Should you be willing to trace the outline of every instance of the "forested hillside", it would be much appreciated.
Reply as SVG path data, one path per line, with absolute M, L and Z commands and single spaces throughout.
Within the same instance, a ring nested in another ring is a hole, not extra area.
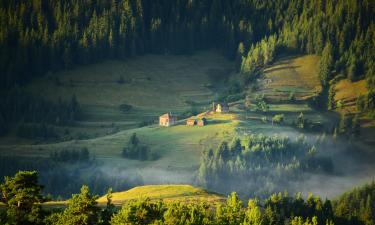
M 65 1 L 35 0 L 31 1 L 11 0 L 0 1 L 0 62 L 3 69 L 0 82 L 2 87 L 12 87 L 16 84 L 21 84 L 47 72 L 110 58 L 124 58 L 146 53 L 189 53 L 197 49 L 217 47 L 230 58 L 235 58 L 238 45 L 237 61 L 242 61 L 241 56 L 246 58 L 243 72 L 250 73 L 252 67 L 272 62 L 273 53 L 269 51 L 276 47 L 290 50 L 323 55 L 321 77 L 324 85 L 336 74 L 341 73 L 353 80 L 368 78 L 370 87 L 374 86 L 373 76 L 374 72 L 374 8 L 371 1 L 351 1 L 298 0 L 256 1 L 258 0 L 243 1 L 205 0 L 201 1 L 187 0 L 168 1 L 164 0 L 114 0 L 110 1 L 94 0 L 71 0 Z M 277 44 L 268 45 L 266 41 L 254 46 L 252 45 L 268 35 L 274 35 Z

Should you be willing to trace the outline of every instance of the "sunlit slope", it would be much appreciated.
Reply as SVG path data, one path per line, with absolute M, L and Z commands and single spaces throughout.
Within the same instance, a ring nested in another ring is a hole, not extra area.
M 265 69 L 265 79 L 263 82 L 262 92 L 268 97 L 276 100 L 287 99 L 292 91 L 297 99 L 305 99 L 314 95 L 321 91 L 321 86 L 318 75 L 318 67 L 319 57 L 314 55 L 306 55 L 304 56 L 287 56 L 282 57 L 269 67 Z
M 51 152 L 63 149 L 87 147 L 90 152 L 100 163 L 102 170 L 110 176 L 116 176 L 120 174 L 132 177 L 141 177 L 144 182 L 151 183 L 177 183 L 189 181 L 193 181 L 195 175 L 198 168 L 202 147 L 211 145 L 214 149 L 221 140 L 226 140 L 230 141 L 236 131 L 239 122 L 235 114 L 215 114 L 207 116 L 208 121 L 208 125 L 203 127 L 195 127 L 186 126 L 184 121 L 180 121 L 178 125 L 170 127 L 160 127 L 157 125 L 127 130 L 102 137 L 86 140 L 78 140 L 53 144 L 37 145 L 24 145 L 0 146 L 0 150 L 3 155 L 17 155 L 25 157 L 29 156 L 32 157 L 37 156 L 48 157 Z M 161 157 L 155 161 L 144 161 L 124 159 L 121 155 L 122 149 L 127 145 L 129 138 L 133 133 L 136 133 L 141 143 L 146 145 Z
M 224 202 L 226 197 L 217 193 L 207 191 L 207 190 L 189 185 L 179 184 L 174 184 L 172 185 L 153 185 L 139 186 L 123 192 L 116 192 L 112 193 L 112 203 L 117 206 L 121 206 L 124 202 L 135 200 L 143 200 L 147 198 L 153 201 L 174 202 L 183 202 L 188 203 L 193 202 L 197 203 L 202 202 L 209 204 L 214 204 Z M 51 201 L 49 202 L 43 203 L 43 207 L 50 208 L 62 208 L 67 207 L 68 201 Z M 107 202 L 107 196 L 105 195 L 100 197 L 97 201 L 99 205 L 104 206 Z M 0 208 L 4 206 L 0 204 Z
M 339 102 L 340 107 L 337 107 L 336 110 L 340 113 L 354 113 L 358 111 L 356 107 L 356 101 L 359 96 L 366 95 L 368 91 L 366 85 L 366 80 L 361 80 L 356 82 L 352 82 L 347 79 L 345 79 L 337 82 L 334 87 L 335 87 L 335 102 Z
M 121 61 L 110 61 L 78 67 L 71 70 L 55 73 L 51 73 L 32 82 L 26 89 L 32 93 L 42 96 L 52 101 L 65 100 L 71 100 L 72 94 L 76 96 L 83 109 L 84 117 L 78 124 L 78 128 L 70 128 L 75 131 L 90 134 L 90 137 L 104 135 L 115 127 L 126 129 L 138 127 L 143 122 L 149 122 L 161 114 L 167 112 L 172 112 L 176 113 L 190 110 L 193 104 L 198 108 L 203 108 L 211 103 L 222 87 L 222 78 L 228 76 L 233 69 L 233 62 L 229 61 L 219 53 L 212 51 L 205 51 L 190 55 L 147 55 Z M 119 108 L 121 104 L 132 105 L 132 110 L 123 113 Z
M 148 198 L 152 200 L 162 200 L 168 202 L 172 202 L 174 201 L 179 202 L 183 202 L 200 201 L 208 203 L 224 201 L 224 196 L 215 193 L 211 193 L 203 189 L 191 186 L 192 185 L 148 185 L 146 186 L 139 186 L 124 192 L 117 192 L 112 194 L 113 203 L 117 205 L 125 202 L 131 200 L 143 199 Z M 99 204 L 103 204 L 107 202 L 106 196 L 102 196 L 102 197 L 98 199 Z

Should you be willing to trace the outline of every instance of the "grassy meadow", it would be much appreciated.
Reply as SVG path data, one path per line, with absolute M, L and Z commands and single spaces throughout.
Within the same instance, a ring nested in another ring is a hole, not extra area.
M 114 133 L 120 130 L 135 128 L 147 124 L 155 122 L 161 114 L 168 112 L 179 113 L 191 111 L 193 107 L 199 110 L 209 107 L 213 99 L 218 95 L 224 84 L 224 80 L 234 68 L 234 64 L 218 53 L 210 51 L 206 51 L 191 55 L 184 56 L 168 55 L 147 55 L 123 61 L 108 61 L 92 65 L 81 66 L 72 70 L 50 73 L 46 76 L 36 79 L 24 89 L 29 92 L 55 102 L 61 100 L 69 101 L 75 95 L 82 108 L 85 117 L 74 126 L 62 128 L 61 133 L 67 132 L 73 136 L 79 136 L 83 139 L 93 138 Z M 0 139 L 0 143 L 8 144 L 17 143 L 34 143 L 26 140 L 15 139 L 15 131 L 7 137 Z M 132 107 L 129 111 L 123 112 L 119 108 L 123 103 Z
M 275 63 L 265 69 L 265 78 L 262 82 L 261 93 L 264 93 L 266 97 L 275 100 L 286 100 L 292 91 L 294 93 L 297 100 L 304 100 L 319 93 L 322 89 L 318 75 L 317 77 L 319 57 L 314 55 L 306 55 L 304 56 L 284 56 L 276 60 Z

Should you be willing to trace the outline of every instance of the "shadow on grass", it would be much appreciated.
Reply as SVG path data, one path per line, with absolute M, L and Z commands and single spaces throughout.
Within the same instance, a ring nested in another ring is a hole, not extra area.
M 265 70 L 265 74 L 274 72 L 282 70 L 293 69 L 295 69 L 300 67 L 302 66 L 284 66 L 280 67 L 271 69 Z
M 208 120 L 208 121 L 207 125 L 211 125 L 222 124 L 230 123 L 233 121 L 231 120 Z

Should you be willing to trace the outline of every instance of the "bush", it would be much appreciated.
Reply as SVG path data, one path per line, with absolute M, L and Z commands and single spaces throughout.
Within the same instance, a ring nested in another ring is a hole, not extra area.
M 158 155 L 156 153 L 152 153 L 149 148 L 145 145 L 140 144 L 140 141 L 137 136 L 136 133 L 133 133 L 128 142 L 127 146 L 123 148 L 122 152 L 122 156 L 125 158 L 141 160 L 143 161 L 146 160 L 154 160 L 158 159 Z
M 284 114 L 278 114 L 272 117 L 272 123 L 274 123 L 279 124 L 284 122 Z

